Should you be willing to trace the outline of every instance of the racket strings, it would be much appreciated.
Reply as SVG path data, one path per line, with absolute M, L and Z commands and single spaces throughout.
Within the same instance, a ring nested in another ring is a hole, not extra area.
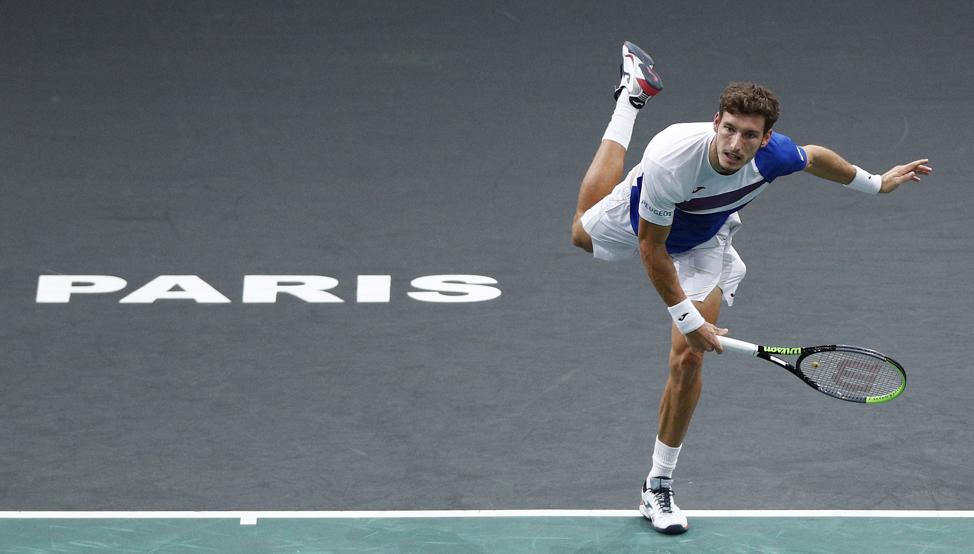
M 903 381 L 902 373 L 885 359 L 864 352 L 837 350 L 812 353 L 801 360 L 801 371 L 821 388 L 828 389 L 841 396 L 856 397 L 872 397 L 888 395 L 899 389 Z

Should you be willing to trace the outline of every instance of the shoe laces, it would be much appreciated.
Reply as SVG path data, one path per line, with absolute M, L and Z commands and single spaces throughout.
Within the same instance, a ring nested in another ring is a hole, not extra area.
M 672 513 L 672 489 L 668 487 L 664 487 L 661 483 L 658 489 L 649 489 L 649 492 L 653 494 L 659 507 L 661 512 L 668 513 Z
M 672 513 L 671 503 L 672 495 L 672 491 L 669 489 L 660 488 L 660 489 L 651 491 L 655 497 L 661 511 L 665 513 Z

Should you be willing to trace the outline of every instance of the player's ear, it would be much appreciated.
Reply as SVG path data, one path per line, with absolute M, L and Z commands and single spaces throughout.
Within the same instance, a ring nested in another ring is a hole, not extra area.
M 762 139 L 761 148 L 765 147 L 769 142 L 771 138 L 773 132 L 770 128 L 769 130 L 767 130 Z
M 721 118 L 721 112 L 718 111 L 715 115 L 713 124 L 715 133 L 717 131 Z

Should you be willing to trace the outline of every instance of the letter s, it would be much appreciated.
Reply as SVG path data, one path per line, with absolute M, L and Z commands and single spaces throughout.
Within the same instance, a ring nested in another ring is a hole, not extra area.
M 491 277 L 475 275 L 432 275 L 415 278 L 411 282 L 412 287 L 432 292 L 407 292 L 408 296 L 416 300 L 424 302 L 445 303 L 480 302 L 495 299 L 501 295 L 501 290 L 495 287 L 485 285 L 494 285 L 498 282 Z

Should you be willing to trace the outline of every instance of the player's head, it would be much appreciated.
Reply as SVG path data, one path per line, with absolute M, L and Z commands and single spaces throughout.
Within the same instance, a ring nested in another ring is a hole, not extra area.
M 721 94 L 718 115 L 729 113 L 739 116 L 763 116 L 764 132 L 770 131 L 778 119 L 780 110 L 778 98 L 771 90 L 759 84 L 735 82 L 728 85 Z
M 714 117 L 714 126 L 717 136 L 713 147 L 718 169 L 728 173 L 736 171 L 752 160 L 760 147 L 766 145 L 771 136 L 771 130 L 779 115 L 779 101 L 772 91 L 761 85 L 753 83 L 730 83 L 721 94 L 719 111 Z

